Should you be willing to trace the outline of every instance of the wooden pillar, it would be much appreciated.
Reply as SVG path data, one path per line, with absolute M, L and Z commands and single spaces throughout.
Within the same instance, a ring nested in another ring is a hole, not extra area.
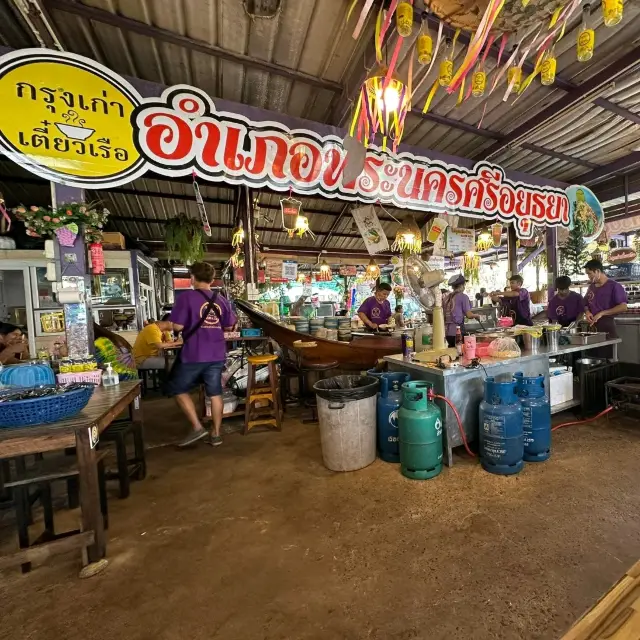
M 248 187 L 244 186 L 239 186 L 239 207 L 240 215 L 245 233 L 244 247 L 245 261 L 245 279 L 247 286 L 247 292 L 251 301 L 251 294 L 252 289 L 257 293 L 258 276 L 257 259 L 257 248 L 255 238 L 255 222 L 252 193 Z
M 548 297 L 549 301 L 554 294 L 555 289 L 555 280 L 558 276 L 558 263 L 557 240 L 557 227 L 547 227 L 545 237 L 546 245 L 547 269 L 547 277 Z
M 514 224 L 507 227 L 507 238 L 508 260 L 508 275 L 509 277 L 517 274 L 517 237 Z
M 65 320 L 65 330 L 68 354 L 72 358 L 80 358 L 94 352 L 93 319 L 91 309 L 91 284 L 87 260 L 87 253 L 82 229 L 80 230 L 72 247 L 61 246 L 56 237 L 54 241 L 56 261 L 56 272 L 59 290 L 59 296 L 62 300 Z M 52 205 L 54 209 L 67 203 L 84 203 L 84 190 L 51 182 Z

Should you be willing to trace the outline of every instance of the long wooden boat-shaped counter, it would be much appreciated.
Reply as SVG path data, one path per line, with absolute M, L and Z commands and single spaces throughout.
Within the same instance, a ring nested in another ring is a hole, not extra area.
M 387 355 L 393 355 L 401 352 L 401 339 L 396 337 L 371 335 L 371 336 L 354 337 L 351 342 L 343 342 L 318 338 L 289 329 L 277 323 L 273 318 L 251 303 L 241 300 L 235 300 L 236 307 L 249 317 L 254 325 L 262 329 L 264 333 L 281 345 L 293 350 L 295 341 L 301 341 L 305 342 L 312 341 L 317 343 L 317 347 L 304 350 L 304 361 L 311 363 L 326 363 L 338 360 L 339 368 L 359 371 L 373 367 L 377 360 Z

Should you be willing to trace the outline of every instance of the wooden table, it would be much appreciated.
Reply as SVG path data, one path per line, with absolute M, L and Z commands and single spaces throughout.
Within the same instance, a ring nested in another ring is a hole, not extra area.
M 584 614 L 562 638 L 562 640 L 635 640 L 640 638 L 640 562 L 637 562 L 589 611 Z
M 32 547 L 7 556 L 0 556 L 0 569 L 40 559 L 77 548 L 86 548 L 89 562 L 96 562 L 106 555 L 106 541 L 100 504 L 95 447 L 101 433 L 111 424 L 116 417 L 129 407 L 131 420 L 142 425 L 143 421 L 140 399 L 140 380 L 122 382 L 114 387 L 98 387 L 84 410 L 71 419 L 44 425 L 13 429 L 0 429 L 0 459 L 8 458 L 76 447 L 79 476 L 81 517 L 82 521 L 81 533 L 59 540 Z

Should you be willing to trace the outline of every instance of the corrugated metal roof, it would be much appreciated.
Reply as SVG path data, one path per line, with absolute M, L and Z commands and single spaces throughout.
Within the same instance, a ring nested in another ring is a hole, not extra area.
M 343 125 L 348 119 L 350 100 L 358 88 L 357 78 L 374 63 L 370 49 L 374 16 L 370 16 L 358 42 L 351 37 L 354 21 L 344 22 L 351 0 L 283 0 L 281 13 L 271 19 L 250 19 L 239 0 L 42 0 L 66 49 L 96 59 L 119 73 L 165 84 L 189 83 L 222 98 L 317 121 Z M 603 165 L 623 157 L 640 144 L 638 125 L 612 111 L 585 101 L 537 131 L 530 137 L 491 156 L 502 167 L 570 182 L 596 165 Z M 457 96 L 438 89 L 430 111 L 442 118 L 437 123 L 421 116 L 422 105 L 436 74 L 435 68 L 415 94 L 414 110 L 407 118 L 404 141 L 414 146 L 477 159 L 499 138 L 566 94 L 560 87 L 542 87 L 537 79 L 520 98 L 503 101 L 505 82 L 492 94 L 456 105 Z M 198 216 L 189 184 L 145 178 L 128 187 L 146 195 L 114 191 L 91 194 L 102 198 L 113 212 L 117 227 L 132 237 L 162 240 L 162 225 L 153 223 L 181 212 Z M 580 84 L 620 58 L 640 40 L 640 3 L 625 2 L 625 17 L 617 29 L 603 27 L 598 8 L 591 17 L 596 31 L 596 53 L 589 63 L 577 63 L 574 48 L 580 19 L 576 15 L 556 49 L 559 76 L 567 83 Z M 217 223 L 212 242 L 228 242 L 234 218 L 234 191 L 202 184 L 210 219 Z M 640 115 L 640 72 L 635 70 L 614 86 L 604 86 L 598 97 Z M 263 244 L 321 247 L 326 236 L 289 240 L 281 230 L 275 210 L 265 210 L 269 215 L 258 220 Z M 15 48 L 35 45 L 35 40 L 5 4 L 0 5 L 0 43 Z M 319 211 L 310 215 L 311 227 L 319 233 L 328 233 L 345 203 L 308 197 L 302 207 Z M 46 198 L 47 188 L 26 182 L 1 183 L 0 187 L 12 200 L 36 202 Z M 338 224 L 326 248 L 364 249 L 361 239 L 336 235 L 351 233 L 351 217 L 347 215 Z M 400 75 L 406 75 L 417 31 L 403 45 L 398 65 Z M 280 195 L 264 193 L 259 197 L 262 206 L 277 206 Z M 486 65 L 490 82 L 497 60 L 489 55 Z M 390 220 L 384 222 L 385 231 L 392 236 L 398 224 Z M 465 130 L 441 123 L 443 118 L 463 123 Z M 456 62 L 462 62 L 464 47 L 457 45 Z M 564 155 L 556 158 L 544 153 L 544 149 Z M 401 218 L 407 211 L 391 212 Z M 422 8 L 422 0 L 416 0 L 416 9 Z M 159 192 L 176 198 L 160 198 Z M 26 176 L 19 169 L 13 176 Z

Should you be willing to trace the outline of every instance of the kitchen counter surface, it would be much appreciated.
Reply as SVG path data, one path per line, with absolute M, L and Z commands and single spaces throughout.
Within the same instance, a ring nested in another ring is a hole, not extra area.
M 480 362 L 485 369 L 496 367 L 511 363 L 524 362 L 543 356 L 551 358 L 566 354 L 587 351 L 597 348 L 609 345 L 616 345 L 620 343 L 622 339 L 617 338 L 603 341 L 598 343 L 586 345 L 568 345 L 559 347 L 557 350 L 552 350 L 545 346 L 538 349 L 535 352 L 523 350 L 521 356 L 517 358 L 505 358 L 501 359 L 491 358 L 481 358 Z M 445 377 L 460 375 L 470 370 L 464 367 L 469 364 L 469 361 L 461 360 L 461 366 L 448 369 L 442 369 L 437 367 L 432 363 L 425 363 L 414 360 L 408 361 L 404 360 L 402 354 L 396 354 L 384 357 L 385 361 L 399 365 L 404 365 L 407 369 L 411 369 L 419 371 L 429 371 Z

